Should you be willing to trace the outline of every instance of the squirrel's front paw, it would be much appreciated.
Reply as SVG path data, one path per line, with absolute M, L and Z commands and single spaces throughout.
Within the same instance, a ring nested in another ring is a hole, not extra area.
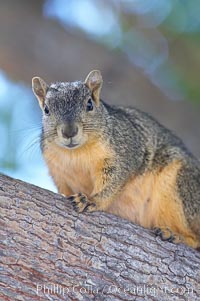
M 180 243 L 182 240 L 180 236 L 172 232 L 169 228 L 161 227 L 155 227 L 153 230 L 156 236 L 158 236 L 164 241 L 166 241 L 176 243 Z
M 70 200 L 76 212 L 80 213 L 85 212 L 91 212 L 96 210 L 96 204 L 89 201 L 86 195 L 82 194 L 83 193 L 80 193 L 73 195 L 69 197 L 68 196 L 68 200 Z

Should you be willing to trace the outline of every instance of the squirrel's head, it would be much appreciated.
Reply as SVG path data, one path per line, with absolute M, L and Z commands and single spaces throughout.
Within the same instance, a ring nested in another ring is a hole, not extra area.
M 77 148 L 81 146 L 98 133 L 99 127 L 98 121 L 102 106 L 100 99 L 100 92 L 103 82 L 101 74 L 99 70 L 94 70 L 89 73 L 84 82 L 80 81 L 74 82 L 58 82 L 47 85 L 44 80 L 39 77 L 34 77 L 32 80 L 32 89 L 38 100 L 43 113 L 43 139 L 48 139 L 49 142 L 54 142 L 60 146 L 65 148 L 72 149 Z

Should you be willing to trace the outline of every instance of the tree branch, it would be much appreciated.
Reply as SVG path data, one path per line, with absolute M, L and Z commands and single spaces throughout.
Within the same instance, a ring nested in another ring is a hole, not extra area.
M 161 241 L 153 235 L 151 231 L 140 227 L 114 216 L 100 212 L 77 215 L 65 198 L 61 196 L 32 185 L 0 175 L 0 202 L 1 214 L 0 231 L 2 239 L 1 254 L 1 289 L 0 294 L 1 300 L 89 300 L 198 300 L 200 293 L 200 253 L 183 245 L 176 245 Z

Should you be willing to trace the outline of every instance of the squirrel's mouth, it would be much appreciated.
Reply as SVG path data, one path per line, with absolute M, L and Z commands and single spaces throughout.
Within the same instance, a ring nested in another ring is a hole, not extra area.
M 79 144 L 71 142 L 67 144 L 65 143 L 61 143 L 61 146 L 68 149 L 74 149 L 80 146 L 79 145 Z
M 68 144 L 64 146 L 71 149 L 74 148 L 76 148 L 80 145 L 72 142 L 71 142 Z
M 73 142 L 73 140 L 71 139 L 68 141 L 57 141 L 57 145 L 58 143 L 59 145 L 60 146 L 67 149 L 74 149 L 79 147 L 81 145 L 78 143 Z
M 57 137 L 56 135 L 55 139 L 55 143 L 61 147 L 63 148 L 72 150 L 80 147 L 85 143 L 87 139 L 80 133 L 71 137 L 63 137 L 63 134 L 62 136 L 59 130 Z

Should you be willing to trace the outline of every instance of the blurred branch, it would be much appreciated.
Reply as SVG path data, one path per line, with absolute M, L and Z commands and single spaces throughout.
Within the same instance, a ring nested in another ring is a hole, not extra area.
M 200 108 L 193 108 L 187 103 L 172 103 L 151 83 L 141 70 L 130 64 L 126 57 L 121 54 L 108 50 L 102 46 L 90 40 L 82 33 L 73 33 L 66 30 L 57 22 L 46 19 L 42 16 L 41 0 L 33 2 L 22 0 L 0 2 L 0 34 L 1 38 L 0 51 L 0 64 L 2 69 L 11 77 L 16 80 L 24 81 L 30 85 L 32 77 L 38 75 L 49 81 L 71 81 L 79 79 L 84 79 L 87 73 L 93 69 L 100 69 L 103 75 L 104 83 L 102 98 L 111 103 L 129 105 L 133 105 L 153 115 L 169 128 L 176 129 L 177 134 L 180 135 L 192 151 L 198 155 L 200 154 L 200 148 L 199 144 L 200 136 L 200 122 L 199 118 L 200 112 Z M 193 122 L 185 122 L 186 118 Z

